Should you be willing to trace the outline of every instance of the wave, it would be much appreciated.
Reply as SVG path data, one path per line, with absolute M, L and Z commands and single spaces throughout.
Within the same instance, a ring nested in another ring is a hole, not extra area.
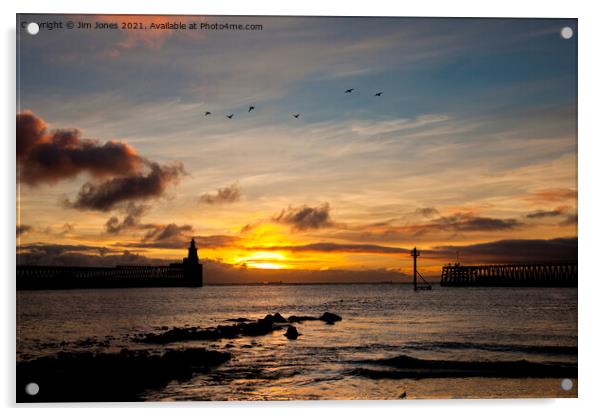
M 577 368 L 576 364 L 558 363 L 540 363 L 523 360 L 511 361 L 467 361 L 433 360 L 420 359 L 405 355 L 401 355 L 393 358 L 374 360 L 365 360 L 360 362 L 381 367 L 389 367 L 388 369 L 376 368 L 357 368 L 351 371 L 352 374 L 377 379 L 383 378 L 396 379 L 408 378 L 412 379 L 431 378 L 476 377 L 521 378 L 577 378 Z
M 420 350 L 425 350 L 444 349 L 453 350 L 474 349 L 495 352 L 515 352 L 535 354 L 556 355 L 577 355 L 578 350 L 577 346 L 543 345 L 504 344 L 482 343 L 460 342 L 426 342 L 422 343 L 413 343 L 405 344 L 403 347 Z

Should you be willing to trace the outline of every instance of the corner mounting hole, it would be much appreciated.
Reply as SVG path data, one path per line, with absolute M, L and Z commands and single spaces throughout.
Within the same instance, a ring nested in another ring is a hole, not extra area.
M 26 29 L 27 33 L 31 35 L 35 35 L 39 32 L 39 28 L 40 29 L 38 24 L 34 22 L 31 22 L 27 24 Z
M 573 36 L 573 29 L 570 27 L 567 26 L 562 28 L 560 33 L 562 38 L 567 40 L 572 38 Z
M 573 387 L 573 383 L 571 379 L 566 378 L 561 381 L 561 388 L 566 391 L 570 391 Z
M 40 389 L 38 384 L 31 382 L 33 383 L 28 383 L 25 387 L 25 391 L 28 395 L 33 396 L 37 395 Z

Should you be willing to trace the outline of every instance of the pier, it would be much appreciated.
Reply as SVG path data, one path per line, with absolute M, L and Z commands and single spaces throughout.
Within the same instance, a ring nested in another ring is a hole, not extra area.
M 578 268 L 576 263 L 519 264 L 477 265 L 461 265 L 457 263 L 453 265 L 442 266 L 441 286 L 496 286 L 519 287 L 577 287 Z
M 198 258 L 196 245 L 193 238 L 188 249 L 188 256 L 180 263 L 174 263 L 164 266 L 151 266 L 127 265 L 112 267 L 71 267 L 27 265 L 17 265 L 16 272 L 16 286 L 18 290 L 101 288 L 152 287 L 203 287 L 203 270 Z

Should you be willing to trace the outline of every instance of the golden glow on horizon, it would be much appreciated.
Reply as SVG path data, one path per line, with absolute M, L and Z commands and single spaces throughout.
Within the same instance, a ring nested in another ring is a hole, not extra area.
M 282 253 L 263 251 L 259 251 L 251 254 L 252 255 L 236 258 L 235 264 L 251 268 L 266 269 L 284 269 L 291 267 L 285 263 L 286 257 Z

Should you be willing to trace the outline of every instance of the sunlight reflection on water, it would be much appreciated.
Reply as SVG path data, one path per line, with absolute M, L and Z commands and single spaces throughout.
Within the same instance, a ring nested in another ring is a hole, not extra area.
M 403 354 L 425 359 L 466 360 L 514 360 L 575 362 L 577 356 L 556 347 L 574 347 L 577 343 L 577 290 L 570 288 L 441 288 L 417 294 L 405 285 L 280 285 L 275 286 L 213 286 L 201 288 L 155 288 L 17 292 L 17 350 L 20 358 L 25 359 L 64 350 L 118 350 L 124 347 L 162 350 L 163 346 L 143 345 L 131 341 L 132 336 L 166 327 L 198 326 L 207 327 L 226 323 L 225 319 L 241 317 L 256 319 L 277 311 L 285 315 L 319 315 L 328 310 L 342 316 L 344 320 L 332 326 L 319 321 L 304 322 L 296 325 L 302 337 L 295 341 L 288 341 L 280 331 L 261 337 L 244 337 L 232 340 L 187 342 L 174 345 L 189 346 L 195 345 L 230 350 L 234 355 L 234 359 L 209 373 L 197 376 L 186 382 L 174 382 L 160 391 L 150 391 L 145 397 L 156 400 L 301 399 L 397 399 L 404 390 L 409 397 L 522 397 L 576 395 L 560 389 L 558 380 L 508 379 L 485 379 L 373 380 L 351 375 L 359 360 L 387 358 Z

